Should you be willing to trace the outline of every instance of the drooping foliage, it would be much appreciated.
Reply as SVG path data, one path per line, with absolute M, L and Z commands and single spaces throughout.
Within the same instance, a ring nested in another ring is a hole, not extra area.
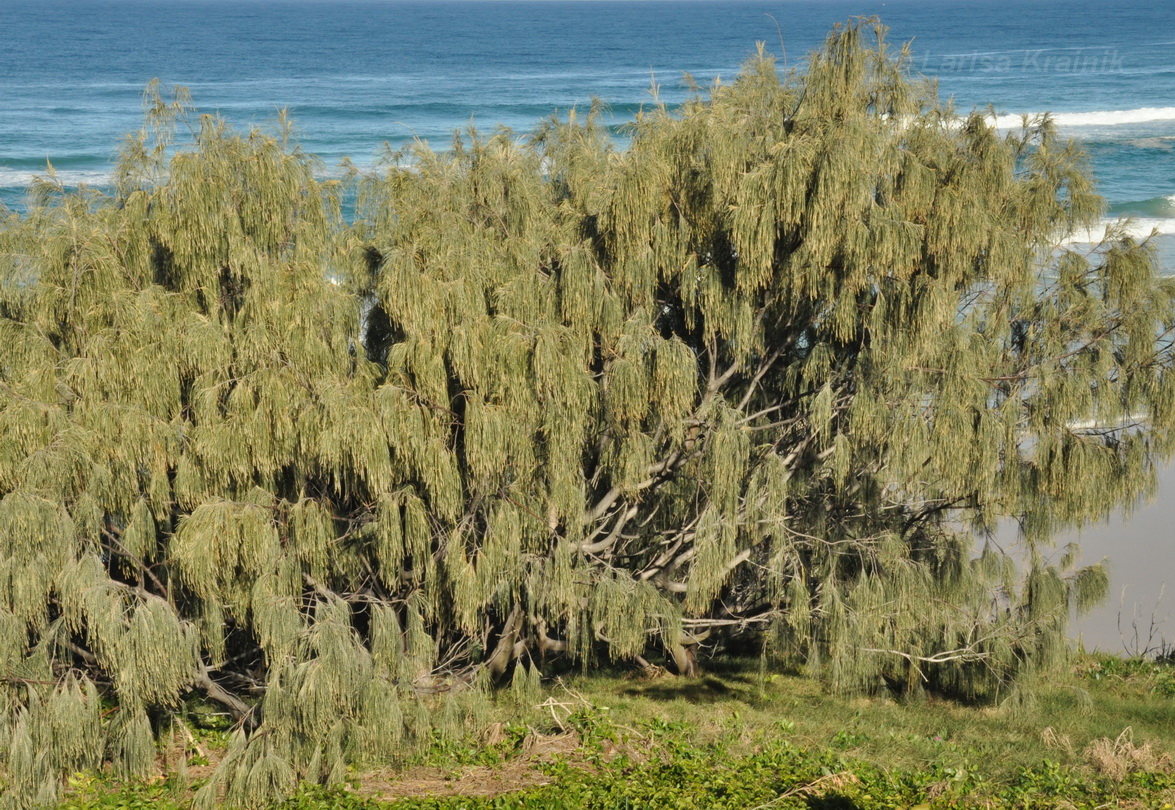
M 592 115 L 547 123 L 528 140 L 470 133 L 439 154 L 420 144 L 359 184 L 354 223 L 339 214 L 344 185 L 316 179 L 320 168 L 285 135 L 242 134 L 204 116 L 182 149 L 170 137 L 185 108 L 152 98 L 148 130 L 126 142 L 114 195 L 39 188 L 38 204 L 0 231 L 0 764 L 6 806 L 51 802 L 57 777 L 109 760 L 129 773 L 147 773 L 170 714 L 189 690 L 201 691 L 240 718 L 239 732 L 202 799 L 259 805 L 303 779 L 339 781 L 348 762 L 393 760 L 423 741 L 477 721 L 487 687 L 500 682 L 528 695 L 544 668 L 664 655 L 681 673 L 693 673 L 698 652 L 750 637 L 844 689 L 929 687 L 990 698 L 1062 661 L 1068 615 L 1105 592 L 1105 572 L 1051 553 L 1050 536 L 1128 506 L 1153 486 L 1153 465 L 1172 450 L 1174 285 L 1158 275 L 1150 248 L 1118 232 L 1094 250 L 1076 250 L 1065 238 L 1102 213 L 1082 155 L 1043 119 L 1002 135 L 981 115 L 958 116 L 886 46 L 879 26 L 859 22 L 837 29 L 801 70 L 784 73 L 761 52 L 735 81 L 673 110 L 647 110 L 619 148 Z M 1006 518 L 1020 521 L 1021 559 L 975 540 Z

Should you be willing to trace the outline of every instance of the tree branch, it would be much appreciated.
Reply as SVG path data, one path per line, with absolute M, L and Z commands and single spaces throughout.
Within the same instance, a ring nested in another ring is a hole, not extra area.
M 254 714 L 254 707 L 250 706 L 222 687 L 211 678 L 207 665 L 201 664 L 200 670 L 193 679 L 194 685 L 202 689 L 210 699 L 226 707 L 238 721 L 243 723 L 251 730 L 258 726 Z

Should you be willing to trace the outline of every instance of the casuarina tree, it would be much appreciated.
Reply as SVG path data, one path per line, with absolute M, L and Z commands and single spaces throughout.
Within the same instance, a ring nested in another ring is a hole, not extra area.
M 840 690 L 929 688 L 982 699 L 1012 695 L 1064 660 L 1068 617 L 1105 594 L 1106 573 L 1049 544 L 1057 530 L 1098 520 L 1148 493 L 1172 442 L 1174 285 L 1159 275 L 1150 246 L 1115 228 L 1095 247 L 1070 241 L 1103 213 L 1083 154 L 1043 117 L 1005 134 L 984 114 L 959 115 L 889 47 L 875 22 L 839 26 L 799 70 L 758 54 L 736 79 L 673 109 L 650 107 L 618 146 L 593 112 L 547 123 L 531 136 L 464 134 L 443 154 L 417 145 L 371 176 L 332 182 L 285 134 L 240 133 L 207 116 L 178 147 L 171 128 L 187 120 L 184 98 L 166 105 L 152 88 L 148 128 L 125 143 L 113 194 L 39 186 L 31 210 L 0 230 L 0 763 L 7 806 L 53 802 L 60 777 L 107 761 L 128 774 L 146 774 L 184 699 L 200 692 L 237 718 L 237 733 L 201 800 L 260 805 L 305 780 L 340 781 L 348 764 L 389 760 L 478 719 L 495 684 L 526 691 L 556 666 L 657 660 L 688 676 L 704 656 L 750 642 L 771 660 L 792 659 Z M 981 539 L 1015 520 L 1021 543 L 1007 552 Z

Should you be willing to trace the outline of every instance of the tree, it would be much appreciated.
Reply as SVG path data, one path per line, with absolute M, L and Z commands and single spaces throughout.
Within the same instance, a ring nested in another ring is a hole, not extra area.
M 52 801 L 56 778 L 107 759 L 131 774 L 152 768 L 153 742 L 189 690 L 201 691 L 239 717 L 239 732 L 202 797 L 251 806 L 290 789 L 297 778 L 338 781 L 347 762 L 389 759 L 477 717 L 492 683 L 530 685 L 559 658 L 583 664 L 664 654 L 682 674 L 695 672 L 697 650 L 754 637 L 774 656 L 798 658 L 838 689 L 931 688 L 979 697 L 1007 694 L 1063 660 L 1068 614 L 1105 594 L 1105 572 L 1049 552 L 1055 530 L 1099 519 L 1150 491 L 1155 461 L 1171 453 L 1173 284 L 1158 275 L 1150 247 L 1118 232 L 1089 252 L 1065 240 L 1102 213 L 1082 154 L 1041 117 L 1005 137 L 980 113 L 959 117 L 888 48 L 880 25 L 859 21 L 836 29 L 803 69 L 782 75 L 762 50 L 737 79 L 672 111 L 659 106 L 637 117 L 628 148 L 616 148 L 592 115 L 548 123 L 524 144 L 508 133 L 458 138 L 446 154 L 420 146 L 360 184 L 355 224 L 342 222 L 340 184 L 326 182 L 286 135 L 236 134 L 216 118 L 201 118 L 190 147 L 174 151 L 168 123 L 184 109 L 152 98 L 153 131 L 127 141 L 115 195 L 42 189 L 43 203 L 4 226 L 0 308 L 0 668 L 5 711 L 0 738 L 7 805 Z M 1025 550 L 1022 576 L 1006 553 L 974 542 L 1008 516 L 1020 521 Z

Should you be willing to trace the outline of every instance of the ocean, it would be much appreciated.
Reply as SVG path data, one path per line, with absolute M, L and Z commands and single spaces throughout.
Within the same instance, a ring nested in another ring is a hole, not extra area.
M 760 41 L 789 68 L 818 46 L 833 24 L 856 15 L 877 15 L 889 27 L 892 44 L 911 43 L 911 68 L 938 80 L 941 95 L 953 97 L 958 110 L 990 109 L 1000 126 L 1014 126 L 1023 114 L 1052 113 L 1062 132 L 1084 144 L 1111 217 L 1130 216 L 1140 237 L 1154 231 L 1161 264 L 1175 274 L 1175 3 L 1149 0 L 737 0 L 528 0 L 404 0 L 1 0 L 0 5 L 0 202 L 20 211 L 29 181 L 52 164 L 63 184 L 105 185 L 122 137 L 141 125 L 141 94 L 150 79 L 187 87 L 201 112 L 216 112 L 240 128 L 273 126 L 279 109 L 288 109 L 303 149 L 319 156 L 330 173 L 345 156 L 362 168 L 374 165 L 382 151 L 422 139 L 443 150 L 456 130 L 472 125 L 485 132 L 501 125 L 523 134 L 547 116 L 600 99 L 610 105 L 610 123 L 620 136 L 624 122 L 657 97 L 672 106 L 689 94 L 688 73 L 702 86 L 734 77 Z M 1085 533 L 1082 539 L 1094 558 L 1109 552 L 1115 565 L 1115 588 L 1136 588 L 1136 604 L 1149 605 L 1163 571 L 1174 570 L 1170 543 L 1149 531 L 1132 553 L 1129 536 L 1152 511 L 1131 523 Z M 1099 646 L 1117 646 L 1111 616 L 1104 611 L 1085 624 Z M 1153 522 L 1162 535 L 1175 517 L 1167 510 Z
M 653 100 L 652 85 L 669 105 L 686 98 L 686 72 L 701 84 L 732 78 L 760 41 L 790 67 L 818 46 L 832 25 L 855 15 L 879 15 L 895 44 L 911 42 L 914 70 L 938 78 L 942 95 L 953 97 L 959 110 L 992 108 L 1000 124 L 1013 125 L 1023 113 L 1052 112 L 1063 132 L 1084 142 L 1111 214 L 1135 217 L 1139 234 L 1158 228 L 1165 260 L 1175 255 L 1175 130 L 1175 4 L 1122 0 L 1109 4 L 1087 0 L 648 0 L 644 2 L 471 0 L 5 0 L 0 5 L 0 201 L 19 209 L 28 182 L 51 162 L 63 183 L 104 184 L 121 138 L 141 124 L 141 93 L 150 79 L 188 87 L 197 106 L 242 127 L 273 125 L 278 108 L 289 109 L 304 149 L 322 158 L 329 170 L 345 155 L 361 167 L 373 164 L 385 144 L 395 148 L 418 138 L 444 149 L 455 130 L 472 124 L 485 131 L 503 125 L 523 134 L 549 115 L 599 99 L 611 106 L 611 123 L 618 127 Z

